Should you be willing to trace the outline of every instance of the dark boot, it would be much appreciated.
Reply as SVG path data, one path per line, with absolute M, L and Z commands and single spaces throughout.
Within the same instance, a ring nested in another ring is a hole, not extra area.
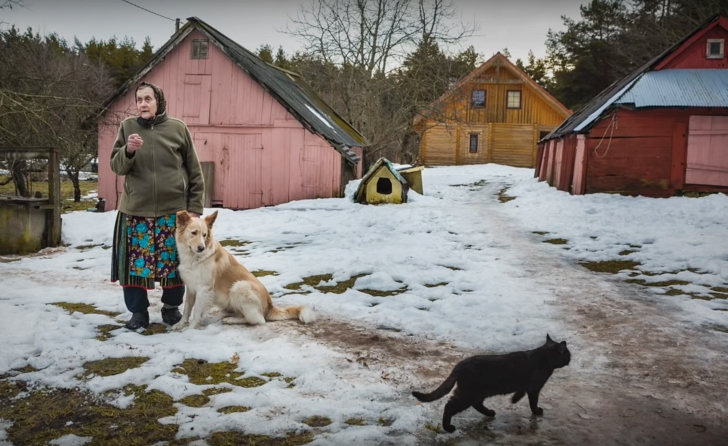
M 162 308 L 161 313 L 163 322 L 171 326 L 177 324 L 181 320 L 182 316 L 177 306 L 172 308 Z
M 125 324 L 125 328 L 132 330 L 136 330 L 140 328 L 147 328 L 149 325 L 149 314 L 147 310 L 142 312 L 137 312 L 133 313 L 131 319 Z

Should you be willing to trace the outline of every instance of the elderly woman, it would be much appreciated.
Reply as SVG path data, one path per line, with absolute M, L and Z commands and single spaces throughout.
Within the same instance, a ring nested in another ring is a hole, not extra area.
M 136 89 L 136 105 L 139 116 L 126 119 L 121 123 L 111 156 L 111 168 L 115 174 L 126 176 L 114 231 L 111 280 L 121 282 L 125 303 L 132 316 L 125 326 L 130 331 L 149 326 L 148 300 L 147 291 L 153 288 L 158 281 L 163 289 L 161 317 L 164 323 L 174 325 L 182 318 L 178 308 L 182 303 L 185 290 L 178 271 L 178 259 L 175 240 L 176 212 L 186 210 L 197 217 L 203 213 L 204 182 L 201 169 L 190 132 L 184 122 L 168 116 L 163 91 L 151 83 L 142 82 Z

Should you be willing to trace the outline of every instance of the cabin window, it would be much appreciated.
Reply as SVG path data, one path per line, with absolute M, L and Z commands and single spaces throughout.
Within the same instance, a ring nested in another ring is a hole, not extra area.
M 208 40 L 193 40 L 191 50 L 191 59 L 208 59 Z
M 724 39 L 708 39 L 707 41 L 706 54 L 707 59 L 722 59 L 724 56 Z
M 521 109 L 521 91 L 507 91 L 507 109 Z
M 476 133 L 472 133 L 470 134 L 469 151 L 471 153 L 477 153 L 478 151 L 478 145 L 479 135 Z
M 378 178 L 376 186 L 376 193 L 383 195 L 389 195 L 392 193 L 393 189 L 391 180 L 388 178 L 382 177 Z
M 484 90 L 473 90 L 472 93 L 471 105 L 474 107 L 485 107 L 486 101 L 486 91 Z

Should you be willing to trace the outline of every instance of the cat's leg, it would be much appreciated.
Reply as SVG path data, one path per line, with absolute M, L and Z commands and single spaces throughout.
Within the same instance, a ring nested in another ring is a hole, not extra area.
M 514 404 L 521 400 L 525 394 L 525 392 L 523 391 L 517 391 L 519 392 L 514 393 L 511 399 L 511 402 Z
M 480 401 L 473 404 L 472 407 L 476 410 L 482 414 L 486 416 L 493 417 L 497 414 L 494 410 L 489 409 L 483 405 L 483 401 Z
M 454 432 L 456 429 L 451 423 L 452 416 L 465 410 L 471 405 L 469 401 L 453 396 L 449 400 L 444 409 L 442 424 L 444 430 L 450 433 Z
M 538 415 L 542 415 L 543 413 L 543 409 L 539 407 L 538 408 L 539 391 L 528 391 L 529 404 L 533 414 Z

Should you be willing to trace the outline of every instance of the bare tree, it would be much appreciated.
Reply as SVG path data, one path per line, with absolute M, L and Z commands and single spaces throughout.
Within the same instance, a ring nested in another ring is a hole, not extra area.
M 371 145 L 365 149 L 365 166 L 373 161 L 372 157 L 386 154 L 398 160 L 402 154 L 401 145 L 414 116 L 415 109 L 425 104 L 413 104 L 417 97 L 397 90 L 410 87 L 392 75 L 410 53 L 420 45 L 433 43 L 445 46 L 458 43 L 475 32 L 478 25 L 456 21 L 456 10 L 451 0 L 316 0 L 309 6 L 303 6 L 286 31 L 301 39 L 305 45 L 305 54 L 296 66 L 301 70 L 304 77 L 336 110 L 365 135 Z
M 80 200 L 79 173 L 97 154 L 97 127 L 93 118 L 111 91 L 111 78 L 100 62 L 93 63 L 83 53 L 69 49 L 63 40 L 52 34 L 43 38 L 30 32 L 21 35 L 13 28 L 0 34 L 0 145 L 17 146 L 48 146 L 60 148 L 62 168 L 74 185 L 76 202 Z M 21 166 L 13 164 L 10 170 L 18 192 L 27 196 L 29 192 L 26 175 Z

